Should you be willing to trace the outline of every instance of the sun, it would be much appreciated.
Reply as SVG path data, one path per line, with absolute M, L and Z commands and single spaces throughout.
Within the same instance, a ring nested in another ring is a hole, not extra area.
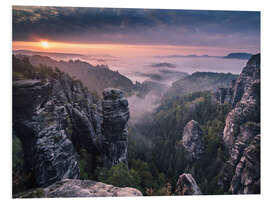
M 49 44 L 48 41 L 41 41 L 40 43 L 42 47 L 46 49 L 49 48 Z

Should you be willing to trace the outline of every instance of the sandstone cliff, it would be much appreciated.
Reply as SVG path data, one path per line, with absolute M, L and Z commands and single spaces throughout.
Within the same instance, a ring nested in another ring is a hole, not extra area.
M 127 162 L 127 122 L 129 118 L 129 112 L 128 103 L 122 92 L 116 89 L 105 90 L 103 100 L 97 99 L 84 87 L 80 81 L 73 80 L 66 74 L 59 72 L 52 78 L 37 80 L 32 79 L 13 81 L 13 134 L 21 140 L 24 154 L 24 159 L 27 170 L 33 172 L 36 185 L 44 187 L 63 179 L 78 179 L 80 176 L 80 171 L 78 165 L 79 153 L 81 149 L 85 149 L 91 156 L 92 166 L 92 172 L 98 166 L 111 166 L 120 162 Z
M 233 90 L 231 101 L 233 108 L 226 118 L 226 122 L 223 134 L 223 140 L 228 150 L 229 158 L 226 167 L 231 168 L 232 174 L 226 176 L 231 180 L 230 187 L 230 192 L 239 194 L 255 193 L 259 193 L 260 189 L 260 141 L 260 96 L 260 53 L 251 57 L 246 66 L 236 81 Z

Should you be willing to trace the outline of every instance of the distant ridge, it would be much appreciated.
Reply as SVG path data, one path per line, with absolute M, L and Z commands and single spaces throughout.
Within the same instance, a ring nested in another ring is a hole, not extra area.
M 234 52 L 232 53 L 227 54 L 229 55 L 223 56 L 211 56 L 206 54 L 202 55 L 191 54 L 189 55 L 176 55 L 178 54 L 172 55 L 156 56 L 153 57 L 158 58 L 211 58 L 209 57 L 215 58 L 232 59 L 244 59 L 242 60 L 249 59 L 252 55 L 253 54 L 242 52 Z
M 224 58 L 229 59 L 249 59 L 252 55 L 253 54 L 242 52 L 234 52 L 236 53 L 231 53 L 226 56 L 222 57 Z
M 51 52 L 44 52 L 28 50 L 13 50 L 13 54 L 31 55 L 40 55 L 44 56 L 59 57 L 63 58 L 78 57 L 82 58 L 86 57 L 85 55 L 72 53 L 67 53 Z

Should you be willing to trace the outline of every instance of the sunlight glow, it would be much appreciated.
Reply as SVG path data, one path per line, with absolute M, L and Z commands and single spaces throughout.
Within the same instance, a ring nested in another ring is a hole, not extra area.
M 144 56 L 148 55 L 170 55 L 177 54 L 181 55 L 196 54 L 200 55 L 201 54 L 217 55 L 218 52 L 220 56 L 221 55 L 226 55 L 230 51 L 232 51 L 232 49 L 223 48 L 219 47 L 195 46 L 159 45 L 145 45 L 123 44 L 107 44 L 85 43 L 71 43 L 51 41 L 40 40 L 38 41 L 13 41 L 12 45 L 14 50 L 22 49 L 26 49 L 34 51 L 44 51 L 44 49 L 48 49 L 52 52 L 76 53 L 85 54 L 93 53 L 96 54 L 108 54 L 122 56 L 129 56 L 131 55 L 135 57 L 140 55 Z
M 44 48 L 46 49 L 49 48 L 49 44 L 48 41 L 41 41 L 40 43 L 43 49 Z

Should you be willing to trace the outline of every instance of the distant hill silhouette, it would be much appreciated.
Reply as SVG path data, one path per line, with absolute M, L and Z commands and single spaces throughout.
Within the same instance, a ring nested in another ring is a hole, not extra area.
M 231 53 L 226 56 L 222 57 L 224 58 L 229 59 L 248 59 L 253 55 L 249 53 L 243 53 L 245 52 L 241 53 Z

